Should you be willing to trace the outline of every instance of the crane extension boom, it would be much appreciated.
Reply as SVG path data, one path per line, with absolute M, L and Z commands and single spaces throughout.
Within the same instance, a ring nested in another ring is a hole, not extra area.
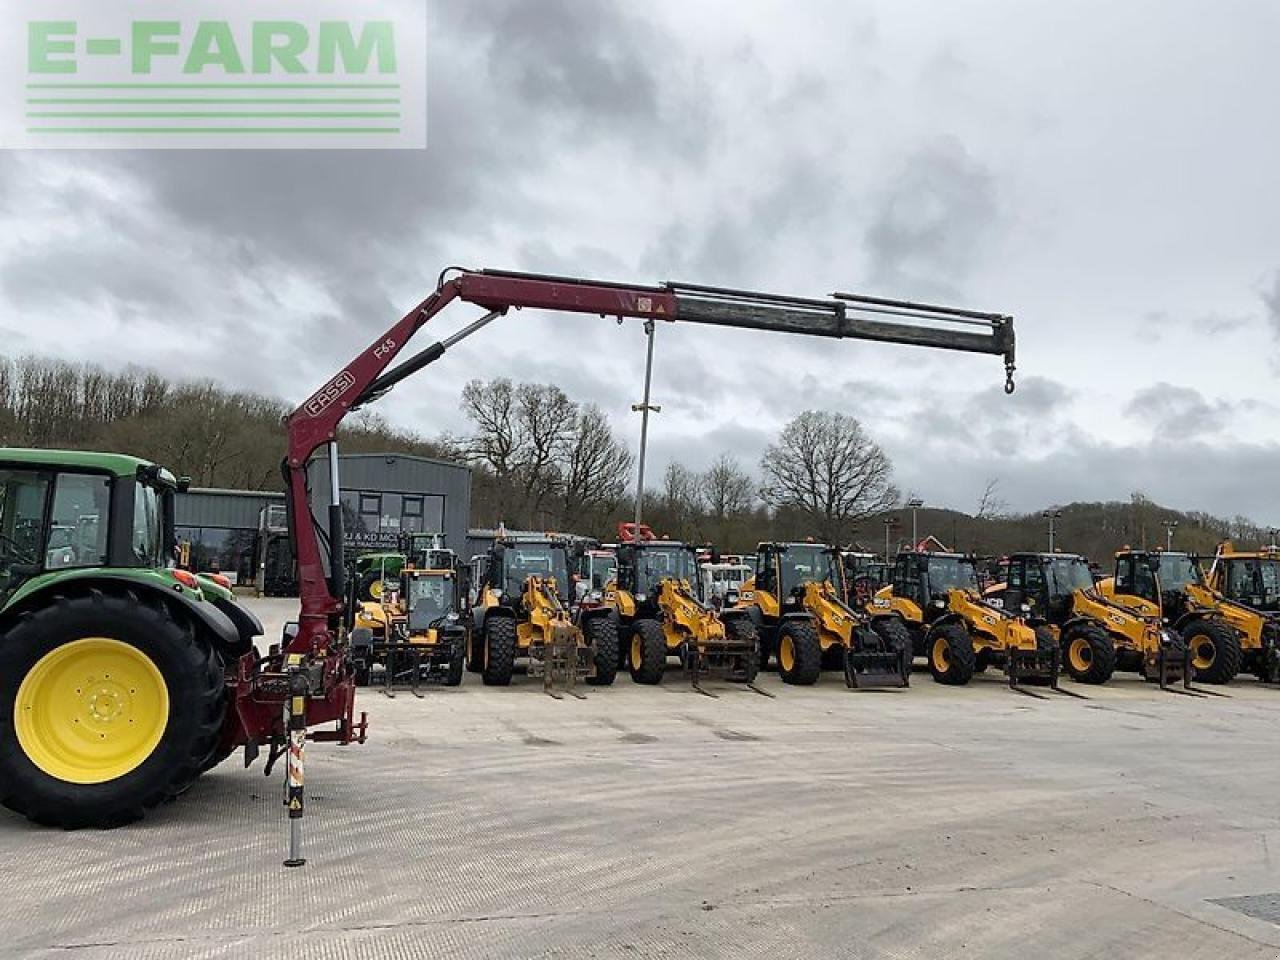
M 522 308 L 699 323 L 748 329 L 905 344 L 1004 356 L 1007 392 L 1012 392 L 1015 352 L 1013 320 L 1005 315 L 839 293 L 828 299 L 811 299 L 680 283 L 644 286 L 492 270 L 471 271 L 452 268 L 443 273 L 436 289 L 285 419 L 289 448 L 283 467 L 287 487 L 290 527 L 299 569 L 301 611 L 298 631 L 282 652 L 324 664 L 312 672 L 324 682 L 310 693 L 309 722 L 339 721 L 340 730 L 331 739 L 350 739 L 354 687 L 341 664 L 340 616 L 343 608 L 342 516 L 338 498 L 336 430 L 344 417 L 443 355 L 450 346 L 512 309 Z M 486 314 L 451 338 L 433 344 L 391 370 L 387 369 L 409 340 L 427 322 L 456 299 L 485 308 Z M 321 445 L 329 445 L 331 498 L 326 551 L 310 507 L 306 466 Z

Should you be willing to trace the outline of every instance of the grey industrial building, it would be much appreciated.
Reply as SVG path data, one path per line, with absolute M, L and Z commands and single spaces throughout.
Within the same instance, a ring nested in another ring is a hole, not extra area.
M 346 544 L 349 552 L 356 553 L 393 547 L 400 532 L 443 532 L 447 544 L 460 551 L 466 549 L 472 479 L 468 467 L 443 460 L 396 454 L 352 454 L 339 456 Z M 243 584 L 253 582 L 264 559 L 268 540 L 282 541 L 284 496 L 276 492 L 194 489 L 177 499 L 177 532 L 179 540 L 190 545 L 190 564 L 200 570 L 217 569 Z M 314 512 L 321 527 L 326 524 L 329 489 L 327 461 L 319 457 L 313 463 L 309 474 Z

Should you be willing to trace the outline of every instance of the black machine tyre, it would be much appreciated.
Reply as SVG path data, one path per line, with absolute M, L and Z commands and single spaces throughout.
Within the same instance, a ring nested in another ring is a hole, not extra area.
M 750 646 L 751 652 L 740 661 L 741 669 L 741 676 L 735 676 L 734 679 L 749 684 L 754 683 L 759 673 L 760 639 L 754 623 L 749 618 L 741 617 L 729 619 L 725 623 L 727 635 L 733 640 Z
M 1196 679 L 1213 684 L 1229 684 L 1239 672 L 1243 656 L 1239 636 L 1226 624 L 1207 619 L 1195 619 L 1182 629 L 1183 638 L 1191 652 L 1192 664 Z
M 132 592 L 114 596 L 96 592 L 86 596 L 56 597 L 50 605 L 20 620 L 0 642 L 0 803 L 38 823 L 66 828 L 118 826 L 142 818 L 146 810 L 183 793 L 205 769 L 229 755 L 218 747 L 228 702 L 222 660 L 211 645 L 187 620 L 177 618 L 160 602 L 148 602 Z M 140 763 L 125 772 L 98 782 L 74 782 L 46 773 L 28 756 L 19 738 L 15 717 L 15 702 L 24 679 L 47 656 L 80 640 L 100 638 L 135 649 L 159 674 L 169 700 L 169 712 L 157 743 Z
M 795 685 L 812 685 L 818 680 L 822 667 L 822 652 L 817 632 L 812 623 L 806 620 L 785 620 L 778 630 L 778 672 L 784 683 Z
M 357 590 L 357 600 L 361 602 L 368 601 L 374 599 L 372 595 L 372 585 L 383 578 L 380 571 L 376 570 L 368 570 L 361 576 Z
M 616 621 L 610 615 L 598 615 L 586 619 L 584 631 L 588 644 L 591 648 L 595 666 L 594 674 L 587 677 L 586 683 L 596 686 L 608 686 L 614 683 L 618 667 L 618 634 Z
M 930 670 L 934 680 L 941 684 L 958 686 L 968 684 L 975 670 L 976 657 L 971 635 L 961 623 L 951 622 L 940 625 L 929 635 L 927 649 Z
M 885 642 L 890 649 L 898 650 L 905 660 L 904 672 L 910 674 L 914 658 L 914 652 L 910 632 L 902 621 L 894 617 L 876 619 L 872 624 L 873 628 Z
M 450 660 L 445 677 L 443 682 L 444 686 L 455 687 L 461 685 L 463 678 L 465 657 L 460 651 Z
M 643 618 L 633 621 L 627 661 L 629 671 L 634 682 L 649 685 L 656 685 L 662 682 L 668 652 L 665 634 L 660 623 L 654 619 Z
M 1116 670 L 1116 652 L 1113 637 L 1098 623 L 1086 623 L 1073 626 L 1064 633 L 1061 646 L 1063 664 L 1071 678 L 1077 682 L 1096 685 L 1106 683 Z
M 484 659 L 481 673 L 483 684 L 489 686 L 508 686 L 511 681 L 515 665 L 517 642 L 517 627 L 514 619 L 506 616 L 490 616 L 485 622 L 483 633 L 483 647 Z

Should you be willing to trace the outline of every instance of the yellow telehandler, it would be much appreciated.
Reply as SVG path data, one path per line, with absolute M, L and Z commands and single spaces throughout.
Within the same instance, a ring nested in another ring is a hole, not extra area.
M 897 617 L 912 636 L 913 654 L 926 656 L 934 681 L 948 685 L 962 685 L 992 664 L 1003 668 L 1011 688 L 1024 692 L 1023 683 L 1043 685 L 1059 693 L 1060 650 L 1056 639 L 1048 629 L 1032 627 L 1025 617 L 1030 611 L 1026 604 L 1015 610 L 988 602 L 979 594 L 974 559 L 960 554 L 936 552 L 905 552 L 897 555 L 890 584 L 878 591 L 867 609 L 875 616 Z
M 661 684 L 669 656 L 679 657 L 696 691 L 706 693 L 699 684 L 703 677 L 714 674 L 743 683 L 753 690 L 758 669 L 758 637 L 746 611 L 716 610 L 697 596 L 693 585 L 699 581 L 695 548 L 678 541 L 656 539 L 645 525 L 622 524 L 617 552 L 617 573 L 604 592 L 604 607 L 616 613 L 627 653 L 626 662 L 633 680 L 641 684 Z
M 831 546 L 809 542 L 763 542 L 757 545 L 756 574 L 743 585 L 736 606 L 749 612 L 763 641 L 763 650 L 776 653 L 781 679 L 791 684 L 815 683 L 822 668 L 842 669 L 849 688 L 880 686 L 909 687 L 912 654 L 910 636 L 900 618 L 884 615 L 875 617 L 845 601 L 849 589 L 840 551 Z
M 1210 684 L 1229 684 L 1243 668 L 1267 682 L 1277 678 L 1277 643 L 1280 638 L 1280 624 L 1266 613 L 1224 596 L 1207 580 L 1197 557 L 1184 552 L 1125 549 L 1116 554 L 1115 575 L 1100 582 L 1099 591 L 1117 602 L 1150 616 L 1156 616 L 1179 632 L 1189 649 L 1191 665 L 1196 677 Z
M 478 592 L 473 612 L 473 637 L 468 657 L 471 670 L 481 674 L 484 685 L 509 686 L 518 658 L 527 658 L 530 676 L 543 676 L 548 693 L 562 687 L 571 691 L 579 678 L 591 685 L 608 686 L 614 681 L 618 664 L 616 621 L 604 607 L 585 612 L 581 625 L 575 624 L 563 598 L 569 596 L 567 544 L 561 537 L 498 539 L 482 561 L 477 572 Z

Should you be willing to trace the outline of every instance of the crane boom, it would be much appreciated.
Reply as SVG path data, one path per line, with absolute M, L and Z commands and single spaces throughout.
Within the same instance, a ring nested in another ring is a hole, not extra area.
M 708 324 L 735 328 L 912 345 L 1004 356 L 1007 393 L 1013 390 L 1015 339 L 1011 316 L 842 293 L 826 298 L 806 298 L 673 282 L 656 285 L 638 285 L 505 271 L 449 269 L 442 273 L 436 289 L 285 418 L 289 446 L 284 464 L 290 530 L 298 564 L 301 604 L 298 630 L 277 657 L 303 657 L 323 683 L 309 694 L 308 722 L 339 721 L 339 733 L 326 738 L 347 739 L 351 730 L 354 686 L 343 661 L 340 615 L 343 609 L 342 519 L 337 471 L 336 432 L 342 418 L 441 357 L 450 346 L 515 308 Z M 434 344 L 389 370 L 410 337 L 456 299 L 486 309 L 486 315 L 452 337 Z M 327 538 L 311 513 L 307 471 L 309 460 L 323 444 L 329 447 L 331 490 Z

